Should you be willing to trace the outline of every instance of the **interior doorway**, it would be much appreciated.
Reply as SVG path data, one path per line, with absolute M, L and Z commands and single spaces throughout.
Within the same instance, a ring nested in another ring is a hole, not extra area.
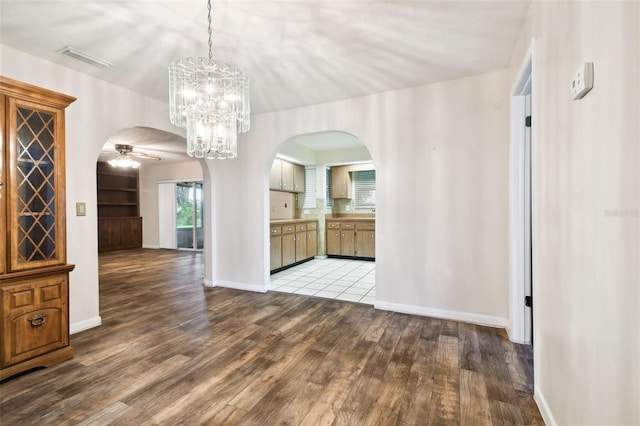
M 344 132 L 330 131 L 298 135 L 285 141 L 280 147 L 270 168 L 269 190 L 270 248 L 270 269 L 269 290 L 370 304 L 375 304 L 375 167 L 367 147 L 357 137 Z M 300 240 L 298 228 L 306 227 L 307 239 L 313 236 L 313 255 L 309 254 L 309 245 L 307 242 L 307 256 L 298 256 L 297 250 Z M 296 176 L 304 176 L 304 186 L 298 186 Z M 286 183 L 288 177 L 292 179 L 292 184 Z
M 533 166 L 535 145 L 534 140 L 534 125 L 535 119 L 532 115 L 534 99 L 532 95 L 533 81 L 533 50 L 534 42 L 532 41 L 514 85 L 511 95 L 510 179 L 510 264 L 511 316 L 510 338 L 515 342 L 533 344 L 535 289 L 533 261 L 534 261 L 534 241 L 533 236 L 534 218 L 533 211 L 534 191 Z

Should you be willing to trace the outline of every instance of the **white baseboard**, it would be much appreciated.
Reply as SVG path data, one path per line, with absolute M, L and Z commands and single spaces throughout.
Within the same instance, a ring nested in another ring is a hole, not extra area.
M 210 287 L 222 287 L 235 289 L 255 292 L 262 293 L 266 293 L 266 288 L 261 285 L 241 283 L 237 282 L 221 281 L 217 281 L 209 285 L 205 284 L 205 286 Z
M 415 315 L 425 316 L 443 319 L 465 322 L 481 325 L 499 328 L 506 328 L 509 324 L 507 319 L 498 317 L 462 312 L 437 309 L 412 305 L 408 305 L 386 302 L 376 301 L 373 308 L 384 310 Z
M 70 334 L 73 334 L 90 329 L 101 325 L 101 316 L 97 316 L 92 318 L 85 320 L 73 323 L 70 326 Z
M 556 426 L 557 424 L 553 415 L 552 414 L 550 409 L 542 393 L 536 385 L 534 388 L 534 400 L 538 407 L 546 426 Z
M 160 249 L 160 246 L 158 245 L 146 245 L 144 244 L 143 243 L 142 248 L 149 249 Z
M 203 282 L 203 286 L 208 287 L 215 287 L 214 282 L 210 280 L 204 279 Z

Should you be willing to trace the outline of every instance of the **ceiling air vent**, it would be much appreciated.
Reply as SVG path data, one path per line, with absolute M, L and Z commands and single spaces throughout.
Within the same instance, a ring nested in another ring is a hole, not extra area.
M 95 66 L 102 68 L 110 68 L 115 67 L 115 65 L 105 60 L 96 57 L 87 53 L 81 51 L 69 46 L 68 46 L 58 51 L 63 54 L 82 61 Z

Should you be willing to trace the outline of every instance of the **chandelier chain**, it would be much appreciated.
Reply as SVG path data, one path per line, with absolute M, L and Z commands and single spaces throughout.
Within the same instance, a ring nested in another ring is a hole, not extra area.
M 208 12 L 208 45 L 209 63 L 212 63 L 213 59 L 212 50 L 212 27 L 211 22 L 212 24 L 211 9 L 211 0 L 208 0 L 207 4 Z

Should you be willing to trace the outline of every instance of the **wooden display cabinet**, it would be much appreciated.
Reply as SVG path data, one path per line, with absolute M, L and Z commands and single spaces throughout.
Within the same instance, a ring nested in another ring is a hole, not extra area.
M 0 380 L 35 367 L 50 366 L 73 357 L 73 350 L 69 343 L 69 272 L 75 267 L 66 263 L 66 247 L 64 110 L 75 98 L 0 76 L 0 144 L 2 151 L 0 162 L 0 208 L 2 215 L 0 228 Z
M 97 178 L 98 230 L 98 248 L 99 252 L 137 248 L 142 248 L 142 219 L 139 215 L 139 174 L 137 169 L 125 169 L 113 167 L 103 162 L 98 162 L 96 170 Z

